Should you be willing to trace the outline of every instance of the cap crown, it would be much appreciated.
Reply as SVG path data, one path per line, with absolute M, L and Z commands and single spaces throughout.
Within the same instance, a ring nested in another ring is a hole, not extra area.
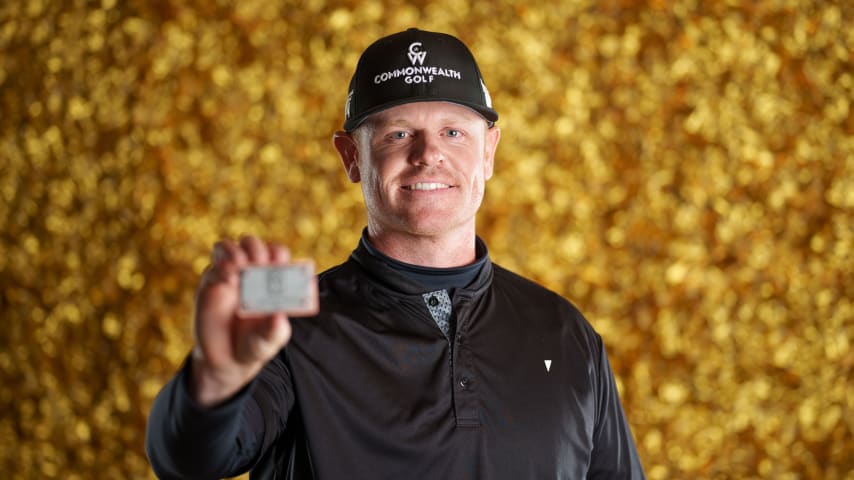
M 367 48 L 361 57 L 350 83 L 345 112 L 344 130 L 352 131 L 370 115 L 393 106 L 420 101 L 447 101 L 457 103 L 474 109 L 492 123 L 498 119 L 498 114 L 492 107 L 491 99 L 473 55 L 459 39 L 447 34 L 410 29 L 379 39 Z

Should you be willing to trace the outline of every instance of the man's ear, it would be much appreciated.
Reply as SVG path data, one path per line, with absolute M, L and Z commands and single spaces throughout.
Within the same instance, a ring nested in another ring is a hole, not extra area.
M 500 138 L 500 128 L 494 126 L 486 130 L 484 152 L 484 177 L 486 181 L 492 177 L 494 169 L 494 159 L 496 151 Z
M 338 152 L 348 177 L 352 183 L 357 183 L 360 181 L 359 160 L 359 154 L 356 142 L 356 138 L 350 133 L 342 131 L 337 131 L 333 136 L 333 142 L 335 147 Z

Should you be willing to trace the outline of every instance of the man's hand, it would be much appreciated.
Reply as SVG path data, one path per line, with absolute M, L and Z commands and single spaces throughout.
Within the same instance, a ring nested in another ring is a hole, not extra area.
M 260 371 L 287 343 L 291 336 L 291 326 L 285 314 L 279 313 L 264 316 L 239 314 L 240 296 L 240 269 L 246 266 L 286 264 L 290 258 L 290 252 L 284 247 L 266 243 L 255 237 L 242 237 L 238 245 L 228 240 L 223 240 L 214 245 L 211 264 L 203 274 L 196 296 L 194 323 L 195 344 L 192 355 L 190 392 L 194 400 L 202 406 L 212 406 L 229 398 L 251 381 Z

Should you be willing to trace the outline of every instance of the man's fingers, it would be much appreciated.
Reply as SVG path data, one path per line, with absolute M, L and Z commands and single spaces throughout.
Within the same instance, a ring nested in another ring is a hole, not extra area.
M 279 352 L 288 342 L 292 333 L 291 326 L 285 314 L 278 313 L 273 315 L 257 319 L 244 319 L 243 321 L 253 321 L 253 325 L 244 333 L 237 346 L 237 355 L 241 362 L 267 361 Z
M 290 253 L 289 249 L 283 246 L 277 244 L 270 243 L 268 246 L 270 254 L 270 262 L 274 264 L 287 264 L 290 260 Z
M 215 243 L 212 253 L 212 265 L 216 268 L 232 266 L 239 268 L 248 263 L 248 256 L 239 245 L 228 239 L 224 239 Z
M 265 333 L 265 337 L 268 342 L 275 347 L 276 351 L 280 350 L 288 341 L 291 336 L 291 326 L 287 316 L 281 313 L 276 313 L 271 316 L 267 323 L 267 328 Z
M 227 291 L 220 291 L 220 285 L 230 293 L 230 289 L 237 289 L 240 279 L 240 271 L 248 265 L 287 264 L 290 260 L 290 251 L 285 246 L 265 242 L 254 236 L 244 236 L 237 242 L 227 239 L 223 239 L 215 243 L 211 255 L 211 263 L 202 275 L 197 292 L 197 300 L 205 300 L 205 305 L 209 299 L 223 295 Z M 214 289 L 220 292 L 214 294 Z M 231 299 L 232 295 L 227 295 Z
M 199 286 L 199 290 L 204 290 L 217 283 L 231 283 L 237 281 L 237 275 L 241 267 L 247 263 L 247 259 L 246 255 L 237 244 L 227 239 L 215 242 L 211 255 L 211 263 L 202 274 L 201 280 Z
M 266 244 L 258 238 L 253 236 L 245 236 L 240 239 L 240 245 L 247 256 L 250 263 L 257 264 L 267 264 L 270 260 L 270 254 Z
M 212 265 L 215 269 L 233 265 L 239 269 L 250 263 L 262 265 L 270 263 L 281 264 L 289 262 L 290 258 L 290 251 L 285 247 L 277 244 L 265 242 L 254 236 L 242 236 L 237 244 L 227 239 L 218 241 L 214 246 L 212 253 Z

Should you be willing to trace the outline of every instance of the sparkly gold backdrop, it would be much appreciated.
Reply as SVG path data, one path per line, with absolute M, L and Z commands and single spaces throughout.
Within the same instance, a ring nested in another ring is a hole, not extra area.
M 343 260 L 355 245 L 364 220 L 359 188 L 348 183 L 331 146 L 331 134 L 342 122 L 347 82 L 362 49 L 379 36 L 413 26 L 456 33 L 474 49 L 500 114 L 503 138 L 478 225 L 496 261 L 552 287 L 577 303 L 605 338 L 644 465 L 651 479 L 680 478 L 854 479 L 854 111 L 852 3 L 780 1 L 437 2 L 212 0 L 86 1 L 6 0 L 0 6 L 0 312 L 0 470 L 4 478 L 150 478 L 143 448 L 146 416 L 153 397 L 189 350 L 193 286 L 217 237 L 251 233 L 289 243 L 298 256 L 313 256 L 324 268 Z

